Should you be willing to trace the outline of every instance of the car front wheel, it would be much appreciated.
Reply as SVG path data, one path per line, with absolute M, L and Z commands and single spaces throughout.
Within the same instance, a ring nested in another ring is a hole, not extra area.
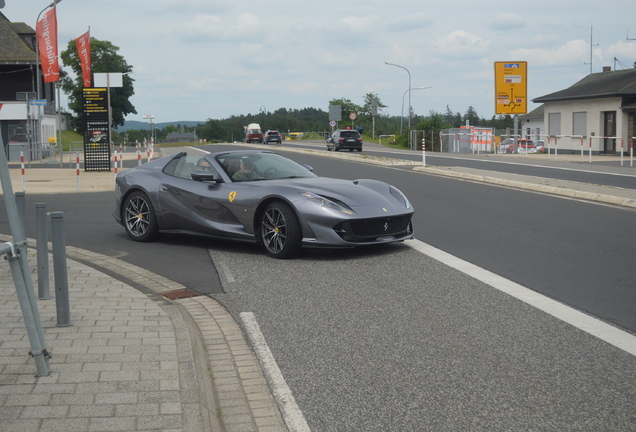
M 155 214 L 149 198 L 142 192 L 134 192 L 125 199 L 122 215 L 125 229 L 129 237 L 135 241 L 144 242 L 149 242 L 155 240 L 158 235 L 158 226 Z
M 294 256 L 300 250 L 302 237 L 300 225 L 294 212 L 289 205 L 282 202 L 273 202 L 266 207 L 261 217 L 261 221 L 260 234 L 262 243 L 267 253 L 274 258 L 284 259 Z

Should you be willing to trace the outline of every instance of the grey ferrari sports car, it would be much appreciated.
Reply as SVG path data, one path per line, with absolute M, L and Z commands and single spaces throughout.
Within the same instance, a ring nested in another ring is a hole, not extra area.
M 189 155 L 184 152 L 159 159 L 119 173 L 116 178 L 116 208 L 113 215 L 134 241 L 151 241 L 156 239 L 159 232 L 184 233 L 262 244 L 268 254 L 276 258 L 289 258 L 297 254 L 301 247 L 328 248 L 344 248 L 400 241 L 414 237 L 411 219 L 414 211 L 407 197 L 395 187 L 380 181 L 365 179 L 351 181 L 319 177 L 313 173 L 311 168 L 269 151 L 238 150 L 214 153 L 202 157 Z

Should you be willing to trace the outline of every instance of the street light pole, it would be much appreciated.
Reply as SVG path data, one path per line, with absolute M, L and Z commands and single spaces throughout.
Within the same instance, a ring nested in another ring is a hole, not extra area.
M 54 0 L 52 3 L 45 7 L 38 15 L 36 21 L 36 35 L 35 42 L 36 64 L 36 91 L 37 99 L 41 99 L 40 65 L 39 48 L 39 42 L 37 36 L 37 26 L 40 20 L 42 13 L 48 9 L 56 6 L 56 5 L 63 0 Z M 38 105 L 38 124 L 36 132 L 36 140 L 41 144 L 41 128 L 40 109 Z M 27 104 L 30 104 L 30 101 L 27 101 Z M 29 157 L 29 161 L 32 159 Z
M 402 106 L 402 116 L 401 121 L 400 134 L 402 134 L 402 126 L 403 114 L 404 102 L 404 98 L 407 92 L 409 92 L 412 90 L 427 89 L 432 87 L 430 86 L 425 86 L 427 87 L 422 87 L 410 88 L 409 90 L 405 91 L 403 95 Z
M 411 76 L 410 71 L 406 68 L 402 66 L 396 64 L 390 63 L 385 61 L 385 64 L 401 68 L 407 71 L 409 78 L 409 83 L 407 92 L 409 93 L 409 101 L 408 122 L 408 128 L 410 132 L 411 126 L 411 114 L 410 116 L 411 110 Z M 403 108 L 402 110 L 402 118 L 403 116 Z M 402 134 L 402 129 L 401 132 Z
M 37 98 L 41 100 L 41 93 L 40 72 L 39 44 L 37 37 L 37 25 L 40 21 L 40 17 L 44 11 L 55 6 L 63 0 L 55 0 L 43 9 L 38 15 L 36 22 L 36 38 L 35 42 L 36 60 L 36 88 Z

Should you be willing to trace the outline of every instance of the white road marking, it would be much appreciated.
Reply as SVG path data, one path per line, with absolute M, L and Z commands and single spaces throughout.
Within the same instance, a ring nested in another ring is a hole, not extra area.
M 183 148 L 189 149 L 200 152 L 207 154 L 208 154 L 212 153 L 208 151 L 200 148 L 189 146 L 187 146 Z
M 236 282 L 234 278 L 228 265 L 224 262 L 216 258 L 212 254 L 212 250 L 208 248 L 208 253 L 210 257 L 213 264 L 216 267 L 219 274 L 225 282 L 230 283 Z
M 408 240 L 404 243 L 418 251 L 487 284 L 500 291 L 508 294 L 544 312 L 627 352 L 632 355 L 636 356 L 636 336 L 604 322 L 599 319 L 578 311 L 572 308 L 475 265 L 467 262 L 418 240 Z
M 239 314 L 246 330 L 249 339 L 272 391 L 274 397 L 277 402 L 283 418 L 290 432 L 309 432 L 310 430 L 308 425 L 281 373 L 269 348 L 263 336 L 253 313 L 251 312 L 243 312 Z

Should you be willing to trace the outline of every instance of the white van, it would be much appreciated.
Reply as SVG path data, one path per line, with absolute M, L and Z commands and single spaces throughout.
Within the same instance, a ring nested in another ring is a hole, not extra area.
M 256 123 L 251 123 L 253 124 L 249 124 L 246 130 L 246 138 L 245 142 L 248 143 L 256 142 L 261 143 L 263 139 L 263 134 L 260 125 Z

